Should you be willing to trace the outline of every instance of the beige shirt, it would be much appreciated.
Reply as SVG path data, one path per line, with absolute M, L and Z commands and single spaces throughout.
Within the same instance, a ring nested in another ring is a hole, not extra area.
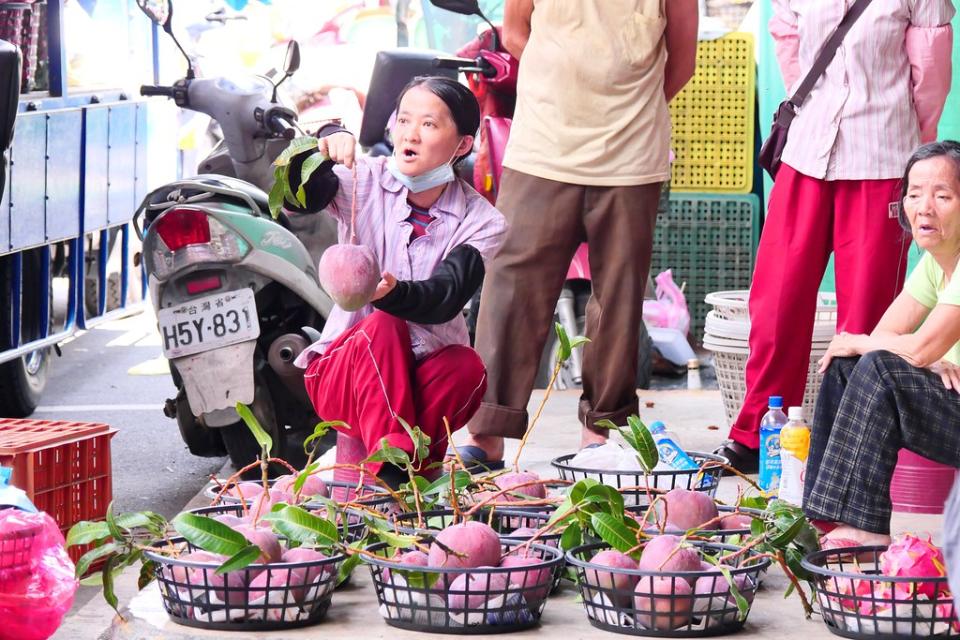
M 663 0 L 534 0 L 530 36 L 520 63 L 515 114 L 503 164 L 514 170 L 543 178 L 572 184 L 606 186 L 629 186 L 669 180 L 670 120 L 663 89 L 666 48 L 664 34 L 666 23 Z

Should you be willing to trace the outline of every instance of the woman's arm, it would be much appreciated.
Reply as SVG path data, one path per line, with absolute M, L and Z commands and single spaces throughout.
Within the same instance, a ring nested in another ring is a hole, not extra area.
M 506 0 L 502 32 L 503 36 L 503 45 L 513 57 L 519 60 L 528 41 L 531 31 L 531 18 L 534 7 L 534 0 Z
M 667 58 L 664 81 L 664 91 L 667 102 L 670 102 L 692 77 L 696 68 L 697 41 L 699 12 L 697 0 L 670 0 L 666 4 L 665 12 L 666 22 L 664 37 L 666 42 Z
M 768 28 L 775 44 L 775 52 L 784 82 L 785 88 L 789 92 L 800 76 L 801 72 L 799 58 L 799 34 L 796 14 L 790 7 L 790 0 L 773 0 L 773 15 L 768 24 Z
M 952 70 L 951 66 L 953 34 L 950 22 L 955 13 L 952 0 L 908 0 L 909 22 L 905 35 L 905 49 L 911 67 L 912 95 L 919 123 L 921 143 L 937 140 L 937 127 L 951 83 Z
M 387 294 L 373 302 L 374 307 L 408 321 L 423 324 L 440 324 L 448 322 L 458 315 L 482 283 L 485 271 L 481 254 L 474 246 L 463 244 L 451 250 L 445 259 L 438 264 L 429 279 L 416 281 L 395 281 L 392 289 Z
M 874 330 L 869 336 L 874 337 L 888 337 L 914 333 L 929 313 L 931 309 L 916 300 L 911 294 L 904 290 L 897 297 L 884 314 Z

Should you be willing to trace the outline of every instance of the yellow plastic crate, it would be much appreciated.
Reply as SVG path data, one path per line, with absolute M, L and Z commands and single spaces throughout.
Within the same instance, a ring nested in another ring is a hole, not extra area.
M 755 156 L 755 95 L 756 77 L 753 38 L 751 34 L 735 32 L 717 40 L 699 42 L 697 57 L 697 71 L 692 79 L 670 104 L 672 124 L 672 148 L 676 156 L 672 169 L 671 189 L 676 192 L 702 192 L 744 194 L 752 191 Z

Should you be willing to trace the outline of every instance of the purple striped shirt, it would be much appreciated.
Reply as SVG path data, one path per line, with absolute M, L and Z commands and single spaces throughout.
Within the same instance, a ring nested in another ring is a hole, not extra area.
M 919 104 L 916 89 L 919 78 L 949 70 L 951 57 L 918 50 L 917 43 L 949 41 L 954 10 L 951 0 L 873 0 L 847 34 L 832 61 L 793 120 L 782 160 L 805 175 L 828 180 L 890 179 L 900 177 L 909 156 L 919 143 L 921 119 L 928 128 L 932 108 L 934 129 L 946 92 L 939 96 L 939 105 Z M 810 68 L 823 45 L 855 0 L 773 0 L 774 14 L 769 24 L 790 94 Z
M 408 190 L 387 171 L 385 157 L 364 157 L 357 160 L 357 197 L 358 203 L 356 229 L 359 243 L 371 247 L 379 262 L 381 271 L 388 271 L 401 280 L 424 280 L 430 278 L 436 266 L 456 246 L 466 244 L 474 246 L 487 264 L 499 248 L 507 228 L 503 215 L 466 183 L 459 179 L 448 185 L 429 211 L 432 220 L 425 235 L 412 238 L 411 207 L 407 200 Z M 460 315 L 443 324 L 425 325 L 408 322 L 414 355 L 418 359 L 451 344 L 470 344 L 465 318 Z M 312 353 L 322 353 L 335 338 L 373 312 L 375 308 L 369 304 L 354 313 L 334 307 L 317 342 L 300 354 L 294 364 L 306 368 Z M 341 187 L 325 211 L 338 220 L 339 243 L 348 243 L 351 210 L 352 172 L 340 164 L 334 167 Z

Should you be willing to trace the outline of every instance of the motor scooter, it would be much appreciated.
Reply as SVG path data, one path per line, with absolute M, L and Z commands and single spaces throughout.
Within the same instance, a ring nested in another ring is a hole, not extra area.
M 187 75 L 170 86 L 142 86 L 141 95 L 171 97 L 179 107 L 208 115 L 219 123 L 224 143 L 201 163 L 202 174 L 160 186 L 147 195 L 133 217 L 134 228 L 143 242 L 143 262 L 159 328 L 163 353 L 168 360 L 178 395 L 166 402 L 165 415 L 176 419 L 183 439 L 192 454 L 206 456 L 228 455 L 237 467 L 251 463 L 260 449 L 234 408 L 238 403 L 247 404 L 274 441 L 273 454 L 295 464 L 304 460 L 302 442 L 318 420 L 304 388 L 301 370 L 292 364 L 297 355 L 317 337 L 334 304 L 317 282 L 316 261 L 298 237 L 294 221 L 282 213 L 277 221 L 270 217 L 267 194 L 262 190 L 273 182 L 272 161 L 297 133 L 297 113 L 279 104 L 276 88 L 299 68 L 299 46 L 293 41 L 287 51 L 283 77 L 275 83 L 261 77 L 198 78 L 188 59 Z M 136 0 L 141 9 L 171 37 L 172 3 L 168 0 Z M 327 245 L 336 243 L 333 221 Z M 321 223 L 327 216 L 311 216 L 311 222 Z

